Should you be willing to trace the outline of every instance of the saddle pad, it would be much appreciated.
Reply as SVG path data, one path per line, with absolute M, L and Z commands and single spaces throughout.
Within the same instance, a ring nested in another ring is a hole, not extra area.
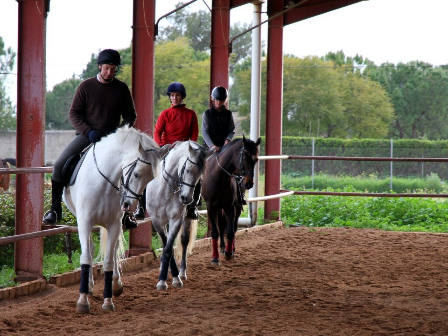
M 74 169 L 69 182 L 69 186 L 71 186 L 75 183 L 77 175 L 82 164 L 88 152 L 92 147 L 92 145 L 91 143 L 82 153 L 82 155 L 79 161 Z

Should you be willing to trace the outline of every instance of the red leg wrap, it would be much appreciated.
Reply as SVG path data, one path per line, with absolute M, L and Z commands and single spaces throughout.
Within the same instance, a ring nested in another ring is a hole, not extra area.
M 233 252 L 234 244 L 234 239 L 232 240 L 227 240 L 226 251 L 229 255 L 230 254 Z

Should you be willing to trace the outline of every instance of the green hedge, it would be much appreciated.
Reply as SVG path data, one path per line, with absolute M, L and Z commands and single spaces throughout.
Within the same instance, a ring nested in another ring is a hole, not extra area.
M 366 139 L 315 138 L 315 156 L 374 157 L 391 157 L 390 149 L 391 145 L 390 140 Z M 332 161 L 314 160 L 314 172 L 332 175 L 347 175 L 354 176 L 371 174 L 381 177 L 390 176 L 390 162 L 386 161 L 381 162 L 365 161 Z M 404 139 L 393 141 L 393 157 L 428 158 L 448 158 L 448 140 L 439 141 L 417 140 Z M 393 177 L 412 177 L 417 176 L 424 177 L 433 173 L 444 179 L 448 179 L 448 167 L 447 163 L 393 162 Z M 312 138 L 298 137 L 282 137 L 282 155 L 312 156 Z M 311 175 L 311 160 L 282 160 L 282 173 L 300 176 Z M 261 154 L 265 155 L 265 140 L 263 136 Z

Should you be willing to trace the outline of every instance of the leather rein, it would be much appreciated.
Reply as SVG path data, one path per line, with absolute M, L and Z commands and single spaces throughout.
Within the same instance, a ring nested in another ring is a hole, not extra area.
M 119 187 L 112 182 L 105 174 L 103 174 L 99 167 L 96 159 L 95 150 L 95 142 L 93 148 L 93 155 L 95 164 L 99 173 L 111 186 L 119 192 L 122 188 L 127 191 L 134 196 L 127 196 L 127 197 L 136 199 L 140 200 L 143 194 L 138 194 L 133 191 L 129 186 L 129 182 L 133 172 L 138 162 L 141 162 L 146 164 L 151 165 L 151 163 L 143 160 L 140 157 L 135 160 L 121 169 L 124 170 L 129 167 L 128 171 L 121 175 L 120 179 L 121 183 Z M 154 149 L 144 150 L 147 151 L 155 151 Z M 126 176 L 126 181 L 124 180 Z

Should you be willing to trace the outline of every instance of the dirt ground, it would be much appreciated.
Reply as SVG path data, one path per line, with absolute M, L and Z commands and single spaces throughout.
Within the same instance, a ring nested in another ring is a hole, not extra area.
M 448 335 L 448 235 L 386 232 L 375 230 L 339 229 L 281 228 L 246 233 L 237 237 L 235 260 L 223 262 L 220 267 L 211 267 L 211 247 L 196 249 L 189 261 L 188 279 L 182 289 L 169 288 L 166 292 L 156 291 L 158 272 L 157 268 L 124 273 L 125 290 L 122 296 L 115 299 L 116 311 L 110 312 L 101 310 L 102 283 L 98 282 L 91 302 L 92 312 L 86 316 L 75 313 L 78 285 L 59 289 L 51 284 L 43 293 L 0 302 L 0 335 L 170 335 L 296 335 L 325 336 L 400 335 Z

